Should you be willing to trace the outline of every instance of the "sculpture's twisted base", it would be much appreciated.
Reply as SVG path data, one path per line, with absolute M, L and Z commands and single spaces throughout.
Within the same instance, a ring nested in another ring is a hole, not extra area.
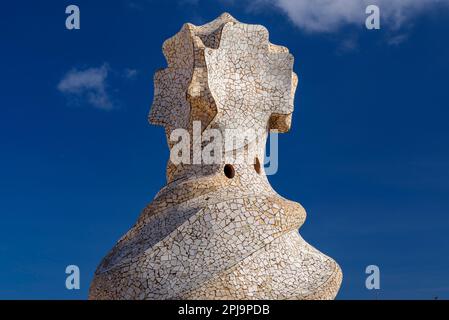
M 334 261 L 316 250 L 305 242 L 296 231 L 292 231 L 275 240 L 265 247 L 246 258 L 236 265 L 216 276 L 200 287 L 183 296 L 183 298 L 194 299 L 333 299 L 336 295 L 341 282 L 342 275 L 339 267 Z
M 254 184 L 253 189 L 243 188 L 238 179 L 230 180 L 223 176 L 216 175 L 210 178 L 169 185 L 159 193 L 155 200 L 145 209 L 135 226 L 122 238 L 98 268 L 90 290 L 90 299 L 334 299 L 341 282 L 341 270 L 335 262 L 306 243 L 300 236 L 297 230 L 305 220 L 305 210 L 298 204 L 284 199 L 275 193 L 267 183 Z
M 328 299 L 335 297 L 341 282 L 341 271 L 334 261 L 311 247 L 299 236 L 298 231 L 306 216 L 304 209 L 298 204 L 282 198 L 270 187 L 260 160 L 265 158 L 266 139 L 270 131 L 287 132 L 290 128 L 293 110 L 293 99 L 297 84 L 297 77 L 293 70 L 293 58 L 287 48 L 270 43 L 268 32 L 263 26 L 241 23 L 226 13 L 201 27 L 186 23 L 177 34 L 164 42 L 163 48 L 168 67 L 155 73 L 154 100 L 149 118 L 151 123 L 164 126 L 172 156 L 180 153 L 179 145 L 171 135 L 182 128 L 191 138 L 181 153 L 188 161 L 173 161 L 171 156 L 167 168 L 167 179 L 169 183 L 143 212 L 135 226 L 121 239 L 97 269 L 90 293 L 90 299 Z M 202 160 L 200 164 L 194 160 L 200 155 Z M 197 133 L 206 134 L 198 140 Z M 240 156 L 248 161 L 239 162 Z M 213 151 L 208 144 L 212 140 Z

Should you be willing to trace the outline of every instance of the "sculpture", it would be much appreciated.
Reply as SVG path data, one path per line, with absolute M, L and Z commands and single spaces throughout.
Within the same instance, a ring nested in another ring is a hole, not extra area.
M 300 204 L 282 198 L 271 188 L 260 162 L 265 153 L 265 140 L 270 130 L 285 132 L 290 128 L 297 77 L 292 71 L 293 58 L 286 48 L 271 44 L 268 38 L 268 32 L 263 26 L 242 24 L 225 12 L 219 18 L 202 26 L 195 26 L 188 23 L 173 37 L 164 42 L 163 50 L 169 66 L 155 73 L 154 100 L 149 117 L 151 123 L 164 126 L 170 149 L 177 144 L 169 137 L 179 127 L 192 135 L 196 122 L 201 132 L 214 129 L 221 133 L 226 129 L 258 129 L 261 134 L 245 140 L 243 144 L 223 149 L 220 163 L 174 163 L 170 159 L 167 166 L 167 184 L 143 211 L 137 222 L 118 242 L 97 268 L 90 290 L 89 299 L 333 299 L 337 294 L 342 278 L 341 270 L 335 261 L 321 253 L 305 242 L 298 233 L 298 229 L 305 221 L 306 213 Z M 247 153 L 252 149 L 255 155 L 251 164 L 232 162 L 232 157 Z M 204 144 L 200 140 L 199 148 L 204 150 Z

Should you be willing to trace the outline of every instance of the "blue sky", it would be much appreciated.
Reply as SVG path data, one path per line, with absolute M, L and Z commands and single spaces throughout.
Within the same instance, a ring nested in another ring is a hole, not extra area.
M 307 209 L 308 217 L 300 232 L 306 240 L 338 261 L 343 270 L 344 280 L 338 299 L 449 298 L 449 109 L 449 42 L 449 1 L 380 1 L 382 29 L 371 32 L 364 28 L 363 1 L 336 0 L 332 5 L 310 0 L 242 1 L 136 1 L 116 1 L 24 1 L 3 3 L 0 15 L 1 58 L 0 102 L 0 298 L 85 299 L 95 267 L 121 235 L 131 227 L 144 207 L 165 183 L 165 168 L 168 152 L 162 127 L 149 126 L 146 119 L 153 96 L 152 76 L 155 70 L 166 65 L 161 50 L 162 42 L 178 31 L 184 22 L 206 23 L 226 10 L 242 22 L 263 24 L 270 32 L 271 42 L 287 46 L 295 57 L 295 70 L 299 76 L 292 130 L 279 136 L 279 170 L 270 180 L 274 188 L 285 197 L 299 202 Z M 81 268 L 81 291 L 65 290 L 65 266 L 75 264 Z M 381 272 L 381 289 L 376 292 L 365 289 L 365 267 L 371 264 L 379 265 Z M 81 30 L 65 29 L 65 7 L 76 3 L 81 9 Z

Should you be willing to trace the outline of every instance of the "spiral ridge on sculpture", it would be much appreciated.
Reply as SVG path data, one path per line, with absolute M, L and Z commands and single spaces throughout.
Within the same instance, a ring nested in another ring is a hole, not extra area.
M 286 132 L 290 130 L 297 77 L 293 70 L 293 57 L 285 47 L 270 44 L 266 27 L 241 23 L 226 12 L 211 22 L 199 27 L 187 22 L 176 35 L 164 42 L 163 50 L 168 65 L 154 75 L 154 99 L 149 118 L 150 123 L 164 126 L 170 150 L 177 144 L 170 138 L 174 130 L 181 128 L 193 135 L 197 123 L 201 134 L 213 129 L 223 133 L 228 129 L 245 131 L 251 129 L 259 133 L 230 148 L 223 146 L 220 163 L 174 163 L 169 159 L 167 166 L 167 184 L 142 212 L 136 223 L 118 242 L 98 266 L 89 293 L 89 299 L 334 299 L 339 289 L 343 275 L 337 263 L 305 242 L 298 232 L 306 217 L 306 212 L 300 204 L 283 198 L 273 190 L 264 171 L 265 141 L 270 131 Z M 232 162 L 237 155 L 247 155 L 250 149 L 255 153 L 251 163 Z M 193 140 L 189 151 L 194 151 Z M 201 141 L 200 148 L 206 147 Z

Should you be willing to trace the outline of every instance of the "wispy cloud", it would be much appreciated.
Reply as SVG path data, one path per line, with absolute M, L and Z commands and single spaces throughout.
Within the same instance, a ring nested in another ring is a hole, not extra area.
M 138 73 L 139 72 L 135 69 L 130 68 L 126 68 L 124 71 L 124 77 L 127 79 L 135 79 Z
M 179 3 L 183 5 L 197 5 L 199 4 L 199 0 L 178 0 Z
M 340 44 L 337 49 L 337 54 L 344 54 L 357 51 L 358 49 L 358 41 L 356 37 L 352 36 L 343 40 Z
M 404 42 L 408 39 L 408 35 L 406 34 L 398 34 L 389 38 L 387 41 L 388 44 L 395 46 L 399 45 Z
M 104 110 L 110 110 L 114 107 L 109 94 L 107 91 L 107 86 L 106 82 L 109 72 L 109 67 L 106 63 L 101 66 L 81 70 L 79 69 L 73 69 L 66 73 L 59 83 L 57 87 L 59 91 L 67 96 L 72 101 L 82 101 L 84 100 L 93 107 Z
M 373 4 L 378 5 L 381 11 L 381 15 L 382 27 L 386 27 L 392 29 L 399 29 L 408 21 L 414 17 L 430 10 L 435 9 L 439 6 L 449 8 L 449 0 L 255 0 L 248 2 L 248 6 L 253 9 L 260 9 L 269 6 L 274 7 L 285 13 L 296 26 L 308 32 L 325 32 L 330 33 L 339 31 L 343 27 L 350 25 L 356 25 L 363 28 L 366 17 L 365 10 L 367 6 Z
M 135 10 L 142 10 L 143 8 L 141 3 L 137 3 L 136 1 L 130 1 L 126 3 L 128 8 Z

